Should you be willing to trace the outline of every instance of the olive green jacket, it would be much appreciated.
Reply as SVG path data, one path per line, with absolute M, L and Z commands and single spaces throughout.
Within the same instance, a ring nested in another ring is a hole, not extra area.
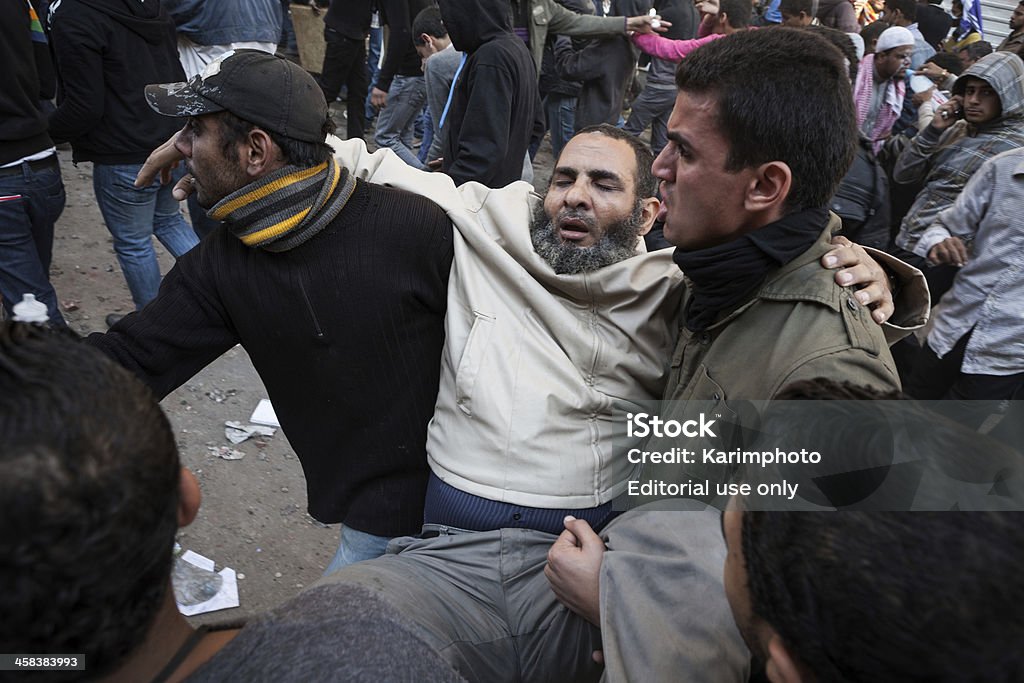
M 883 331 L 871 318 L 869 310 L 852 299 L 853 290 L 835 284 L 834 273 L 820 267 L 820 257 L 833 248 L 829 242 L 831 231 L 839 226 L 835 214 L 813 247 L 771 275 L 752 298 L 699 334 L 682 327 L 673 353 L 670 376 L 665 395 L 666 400 L 709 400 L 728 404 L 730 399 L 771 399 L 790 382 L 821 376 L 892 390 L 901 386 Z

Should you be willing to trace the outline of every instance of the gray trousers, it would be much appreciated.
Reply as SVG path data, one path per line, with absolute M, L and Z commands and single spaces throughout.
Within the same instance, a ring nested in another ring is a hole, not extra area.
M 365 586 L 376 592 L 419 626 L 424 640 L 468 680 L 492 683 L 520 681 L 563 683 L 571 681 L 598 681 L 602 669 L 592 661 L 591 652 L 601 647 L 598 629 L 575 615 L 557 602 L 543 573 L 547 553 L 556 536 L 526 529 L 504 529 L 496 531 L 455 533 L 428 539 L 400 538 L 391 542 L 387 556 L 351 565 L 324 579 Z
M 677 90 L 674 85 L 666 87 L 649 83 L 632 103 L 630 116 L 624 127 L 625 131 L 638 137 L 650 124 L 651 128 L 651 147 L 654 154 L 658 155 L 667 143 L 667 123 L 672 111 L 677 95 Z
M 642 508 L 615 518 L 602 533 L 608 547 L 601 568 L 601 631 L 558 603 L 543 573 L 547 553 L 556 536 L 524 529 L 455 533 L 428 539 L 395 538 L 384 557 L 348 566 L 321 581 L 354 583 L 371 589 L 419 626 L 420 636 L 468 680 L 491 683 L 510 681 L 566 683 L 574 681 L 609 681 L 684 681 L 692 683 L 742 683 L 749 676 L 749 654 L 736 628 L 722 587 L 722 568 L 725 555 L 717 510 L 694 512 L 649 511 Z M 605 671 L 591 660 L 593 650 L 604 649 Z

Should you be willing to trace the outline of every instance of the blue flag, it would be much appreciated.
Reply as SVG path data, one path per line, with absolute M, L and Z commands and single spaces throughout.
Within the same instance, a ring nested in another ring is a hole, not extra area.
M 982 27 L 981 5 L 979 0 L 963 0 L 963 13 L 960 25 L 961 29 L 965 35 L 972 30 L 977 32 L 984 38 Z

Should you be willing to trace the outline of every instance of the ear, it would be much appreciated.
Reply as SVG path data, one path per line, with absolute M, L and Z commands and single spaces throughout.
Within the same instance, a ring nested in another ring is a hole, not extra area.
M 433 52 L 434 49 L 434 41 L 433 37 L 425 33 L 421 33 L 419 36 L 419 41 L 423 44 L 428 45 Z
M 642 223 L 639 232 L 640 236 L 647 235 L 652 228 L 657 217 L 661 204 L 660 200 L 655 197 L 651 197 L 641 200 L 642 207 L 641 218 Z
M 244 151 L 245 155 L 246 172 L 254 179 L 261 177 L 283 165 L 280 150 L 267 132 L 259 127 L 255 127 L 249 133 Z
M 792 185 L 792 172 L 786 163 L 779 161 L 772 161 L 761 165 L 755 169 L 750 182 L 744 204 L 745 209 L 753 213 L 776 212 L 782 215 Z
M 201 491 L 197 480 L 193 473 L 183 466 L 180 471 L 179 486 L 178 523 L 179 529 L 187 526 L 194 520 L 198 512 L 201 500 Z
M 806 673 L 806 669 L 789 651 L 785 644 L 777 633 L 772 632 L 767 648 L 768 658 L 766 665 L 766 674 L 771 683 L 801 683 L 812 679 Z

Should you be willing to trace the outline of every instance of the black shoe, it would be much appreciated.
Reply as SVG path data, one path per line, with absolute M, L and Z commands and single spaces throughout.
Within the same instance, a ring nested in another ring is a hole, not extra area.
M 111 313 L 106 316 L 105 321 L 109 329 L 122 320 L 126 316 L 123 314 Z

